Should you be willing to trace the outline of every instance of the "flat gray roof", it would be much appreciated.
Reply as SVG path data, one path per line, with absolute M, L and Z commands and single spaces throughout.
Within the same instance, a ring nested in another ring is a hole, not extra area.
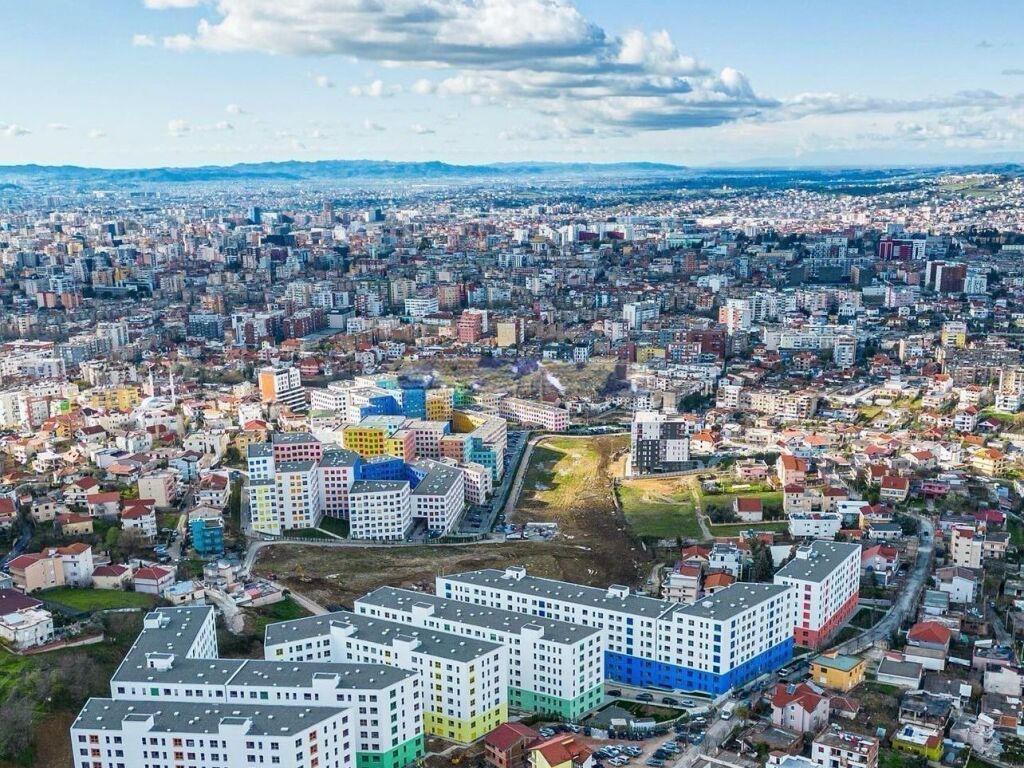
M 848 557 L 855 554 L 859 569 L 860 544 L 854 543 L 816 540 L 808 547 L 799 548 L 795 557 L 776 573 L 776 577 L 786 577 L 813 582 L 821 582 Z
M 445 496 L 459 480 L 461 473 L 460 469 L 429 460 L 411 462 L 415 467 L 428 469 L 428 472 L 412 491 L 413 495 L 432 495 Z
M 541 599 L 548 599 L 573 603 L 654 619 L 680 609 L 680 604 L 630 593 L 623 596 L 611 593 L 609 589 L 588 586 L 525 575 L 518 579 L 496 569 L 484 569 L 443 577 L 454 582 L 503 589 Z
M 268 624 L 265 634 L 265 647 L 330 635 L 331 626 L 350 627 L 355 629 L 354 638 L 390 647 L 395 639 L 419 641 L 418 651 L 427 654 L 460 662 L 468 662 L 501 648 L 500 644 L 474 638 L 467 638 L 444 632 L 419 628 L 343 611 L 295 620 Z
M 384 689 L 416 676 L 415 672 L 385 665 L 324 662 L 289 662 L 269 660 L 246 660 L 230 681 L 230 685 L 261 687 L 297 687 L 310 686 L 314 678 L 337 678 L 336 689 Z
M 71 728 L 120 731 L 124 720 L 139 722 L 151 716 L 154 722 L 150 732 L 209 734 L 218 734 L 221 724 L 236 725 L 249 721 L 248 735 L 287 737 L 306 730 L 337 715 L 343 709 L 330 707 L 306 707 L 232 704 L 216 705 L 210 702 L 140 701 L 94 698 L 87 701 Z
M 319 442 L 311 433 L 305 432 L 274 432 L 272 436 L 272 443 L 277 444 L 316 443 Z
M 525 627 L 539 627 L 543 629 L 545 639 L 554 643 L 573 644 L 600 633 L 600 629 L 505 610 L 485 607 L 415 591 L 390 587 L 381 587 L 358 599 L 355 605 L 377 606 L 405 612 L 411 614 L 414 605 L 427 606 L 433 609 L 432 616 L 442 620 L 465 624 L 488 630 L 517 634 Z
M 391 491 L 396 491 L 409 486 L 408 481 L 386 480 L 357 480 L 352 483 L 350 490 L 350 496 L 354 494 L 370 492 Z
M 353 466 L 361 460 L 360 454 L 350 450 L 341 448 L 332 448 L 323 452 L 320 465 L 326 467 Z
M 680 613 L 700 618 L 722 621 L 730 619 L 754 607 L 791 589 L 789 585 L 778 585 L 774 584 L 737 582 L 692 604 L 680 607 Z

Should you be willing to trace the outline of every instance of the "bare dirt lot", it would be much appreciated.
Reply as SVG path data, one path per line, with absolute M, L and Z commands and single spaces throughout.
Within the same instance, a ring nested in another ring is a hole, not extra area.
M 279 581 L 328 607 L 336 605 L 351 607 L 354 599 L 380 586 L 388 585 L 432 590 L 435 575 L 488 568 L 503 568 L 510 565 L 525 565 L 530 573 L 538 576 L 604 586 L 610 583 L 633 583 L 638 572 L 632 557 L 613 556 L 603 548 L 599 550 L 590 549 L 566 540 L 556 540 L 549 542 L 510 542 L 499 544 L 450 547 L 431 546 L 392 548 L 328 548 L 298 545 L 268 547 L 261 552 L 254 571 L 261 574 L 275 573 Z

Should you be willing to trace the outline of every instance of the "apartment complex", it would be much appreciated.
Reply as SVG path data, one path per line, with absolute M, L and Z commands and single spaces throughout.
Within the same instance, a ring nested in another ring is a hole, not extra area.
M 645 411 L 637 411 L 634 415 L 631 427 L 631 444 L 630 459 L 632 472 L 638 474 L 675 471 L 689 467 L 691 421 L 681 417 L 673 418 L 661 412 Z
M 605 633 L 605 671 L 608 678 L 632 685 L 657 686 L 719 694 L 785 664 L 792 657 L 794 616 L 791 588 L 785 585 L 736 583 L 688 606 L 632 594 L 627 587 L 614 585 L 606 589 L 532 577 L 521 567 L 510 567 L 502 571 L 490 569 L 436 577 L 436 594 L 450 599 L 602 629 Z
M 508 658 L 506 647 L 497 643 L 346 612 L 337 612 L 323 615 L 268 625 L 265 638 L 265 654 L 268 659 L 286 662 L 318 659 L 333 662 L 364 664 L 383 664 L 416 673 L 421 681 L 423 697 L 423 726 L 426 733 L 461 742 L 474 741 L 507 719 Z
M 423 755 L 423 697 L 418 674 L 388 665 L 218 658 L 213 607 L 158 608 L 145 617 L 143 629 L 111 681 L 111 698 L 90 700 L 70 728 L 76 766 L 80 768 L 190 765 L 218 768 L 261 762 L 279 765 L 350 768 L 400 768 Z
M 798 548 L 793 559 L 774 575 L 775 584 L 793 587 L 796 606 L 795 640 L 797 644 L 811 648 L 818 648 L 829 640 L 842 625 L 857 609 L 860 581 L 861 549 L 860 544 L 829 541 L 814 541 L 809 545 Z
M 596 628 L 487 607 L 478 606 L 419 592 L 388 587 L 382 587 L 357 600 L 353 608 L 358 613 L 427 629 L 441 630 L 465 637 L 482 639 L 503 644 L 508 648 L 508 703 L 511 708 L 553 715 L 569 721 L 577 721 L 603 701 L 604 660 L 603 632 Z

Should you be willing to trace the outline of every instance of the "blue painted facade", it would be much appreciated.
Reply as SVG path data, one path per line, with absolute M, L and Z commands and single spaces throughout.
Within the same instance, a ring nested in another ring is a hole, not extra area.
M 197 554 L 201 556 L 219 555 L 224 553 L 223 521 L 218 519 L 195 518 L 189 522 L 189 530 L 192 540 L 192 544 Z
M 626 684 L 644 687 L 659 686 L 686 691 L 697 691 L 717 695 L 744 684 L 767 672 L 773 671 L 783 666 L 792 659 L 794 640 L 790 638 L 726 673 L 717 674 L 609 651 L 605 651 L 605 671 L 607 678 Z
M 426 391 L 421 388 L 402 388 L 402 406 L 404 415 L 410 418 L 422 419 L 426 419 Z
M 400 481 L 407 480 L 406 465 L 402 459 L 395 457 L 375 457 L 360 464 L 355 469 L 355 479 L 371 481 L 393 480 Z
M 369 398 L 368 404 L 360 409 L 360 417 L 365 418 L 369 416 L 403 416 L 402 409 L 397 400 L 392 395 L 382 395 Z

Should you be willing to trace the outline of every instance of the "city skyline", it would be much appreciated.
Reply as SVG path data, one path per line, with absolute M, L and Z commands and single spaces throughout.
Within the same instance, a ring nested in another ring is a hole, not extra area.
M 67 164 L 120 168 L 353 158 L 481 164 L 499 161 L 651 161 L 693 166 L 983 163 L 1021 160 L 1024 135 L 1024 52 L 1018 42 L 1023 23 L 1011 4 L 992 2 L 967 9 L 951 2 L 929 5 L 928 13 L 874 3 L 830 8 L 807 20 L 793 2 L 754 8 L 651 2 L 634 7 L 600 0 L 480 0 L 406 0 L 374 4 L 314 0 L 285 4 L 268 0 L 151 0 L 113 3 L 101 8 L 56 1 L 0 9 L 0 25 L 9 31 L 0 62 L 7 72 L 30 71 L 7 80 L 8 97 L 0 108 L 0 164 Z

